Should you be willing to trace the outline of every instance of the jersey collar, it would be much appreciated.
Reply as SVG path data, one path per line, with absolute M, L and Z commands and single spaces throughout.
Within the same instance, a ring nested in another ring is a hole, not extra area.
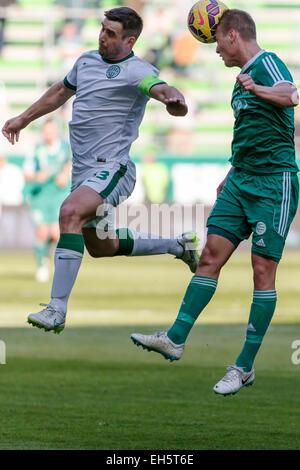
M 101 56 L 103 61 L 110 64 L 115 64 L 125 61 L 134 56 L 134 52 L 132 51 L 129 55 L 119 60 L 113 60 L 105 59 Z
M 258 57 L 265 53 L 265 50 L 263 49 L 261 49 L 258 53 L 253 56 L 242 68 L 240 74 L 243 74 L 247 68 L 255 62 Z

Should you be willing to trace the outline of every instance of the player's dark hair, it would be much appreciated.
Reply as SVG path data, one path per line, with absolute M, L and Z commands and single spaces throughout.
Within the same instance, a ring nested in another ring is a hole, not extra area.
M 124 30 L 123 38 L 133 36 L 137 39 L 141 33 L 143 28 L 143 23 L 142 19 L 136 12 L 136 11 L 128 7 L 119 7 L 106 11 L 105 11 L 104 15 L 108 20 L 113 21 L 120 22 L 123 26 L 123 32 Z
M 229 9 L 224 12 L 221 18 L 218 26 L 221 26 L 222 32 L 226 35 L 230 29 L 233 29 L 239 33 L 242 39 L 246 40 L 251 40 L 256 39 L 256 26 L 254 21 L 252 17 L 245 11 L 237 9 Z

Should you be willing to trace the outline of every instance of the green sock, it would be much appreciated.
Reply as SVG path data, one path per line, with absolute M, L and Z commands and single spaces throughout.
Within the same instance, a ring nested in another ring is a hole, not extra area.
M 185 343 L 187 337 L 194 323 L 203 309 L 206 307 L 215 292 L 217 285 L 217 281 L 216 279 L 200 276 L 193 276 L 193 277 L 188 287 L 177 317 L 176 321 L 166 334 L 175 344 L 181 344 Z
M 38 267 L 40 267 L 44 265 L 44 260 L 47 256 L 48 252 L 48 243 L 46 242 L 42 242 L 38 241 L 35 246 L 35 251 L 37 259 Z
M 243 367 L 245 372 L 249 372 L 252 370 L 254 361 L 274 313 L 277 299 L 275 290 L 254 290 L 249 320 L 246 335 L 246 339 L 242 350 L 236 361 L 236 365 L 239 367 Z
M 119 247 L 116 253 L 115 252 L 115 256 L 125 255 L 127 256 L 131 254 L 133 249 L 134 244 L 134 240 L 131 231 L 127 228 L 121 228 L 116 230 L 116 233 L 119 239 Z

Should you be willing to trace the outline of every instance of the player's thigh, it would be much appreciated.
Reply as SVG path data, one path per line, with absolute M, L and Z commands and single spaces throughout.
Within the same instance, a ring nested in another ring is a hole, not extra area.
M 96 172 L 92 177 L 88 178 L 83 182 L 83 186 L 88 186 L 99 192 L 103 199 L 103 203 L 98 206 L 96 216 L 83 225 L 82 231 L 87 249 L 92 256 L 111 256 L 118 250 L 118 238 L 114 230 L 115 226 L 114 220 L 115 214 L 114 208 L 127 199 L 131 194 L 134 188 L 136 179 L 136 170 L 133 161 L 128 161 L 127 165 L 114 165 L 112 169 L 106 166 Z
M 64 201 L 60 209 L 60 217 L 59 215 L 60 227 L 63 223 L 73 219 L 81 221 L 83 224 L 92 219 L 96 216 L 97 209 L 103 202 L 102 197 L 93 189 L 87 186 L 80 186 L 72 192 Z
M 229 177 L 222 191 L 219 195 L 214 206 L 213 207 L 207 221 L 208 234 L 220 235 L 220 237 L 227 238 L 236 248 L 241 241 L 248 238 L 251 233 L 251 229 L 249 225 L 243 208 L 242 197 L 231 175 Z

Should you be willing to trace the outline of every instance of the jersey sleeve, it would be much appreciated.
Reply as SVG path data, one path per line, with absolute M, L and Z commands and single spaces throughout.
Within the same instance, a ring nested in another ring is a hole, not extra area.
M 266 54 L 262 59 L 258 68 L 257 72 L 257 76 L 261 85 L 265 86 L 272 87 L 284 82 L 293 83 L 293 79 L 288 69 L 284 63 L 274 54 Z
M 129 72 L 129 84 L 137 88 L 141 92 L 150 97 L 150 91 L 153 86 L 158 84 L 162 84 L 167 83 L 160 79 L 158 75 L 159 75 L 159 71 L 155 67 L 143 61 L 134 63 L 132 67 L 130 67 Z
M 73 67 L 69 73 L 68 73 L 64 79 L 64 85 L 68 88 L 72 89 L 72 90 L 76 91 L 77 85 L 77 73 L 78 59 L 75 63 Z

